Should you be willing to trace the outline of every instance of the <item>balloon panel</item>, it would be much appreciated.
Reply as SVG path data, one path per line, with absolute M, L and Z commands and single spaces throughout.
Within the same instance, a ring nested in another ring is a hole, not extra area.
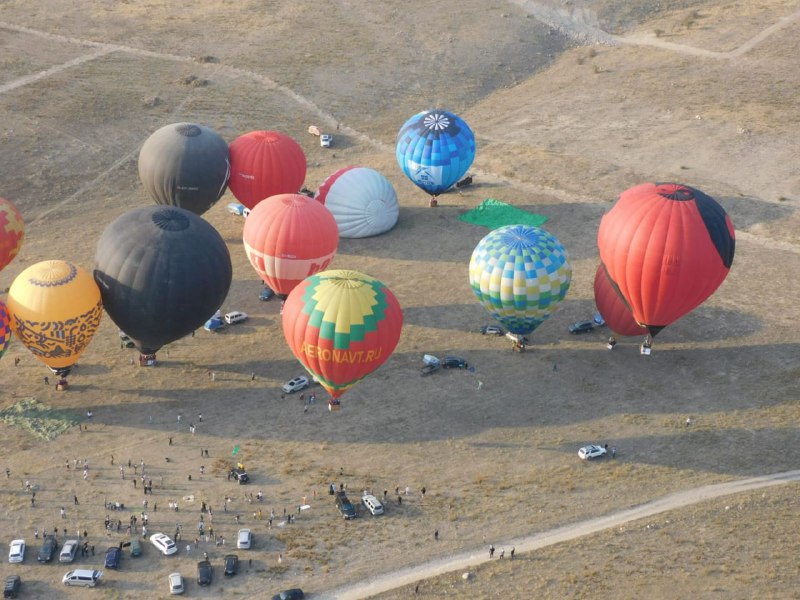
M 602 219 L 598 233 L 598 245 L 601 260 L 610 278 L 630 307 L 635 319 L 654 333 L 694 309 L 711 295 L 727 276 L 734 256 L 735 236 L 732 222 L 724 210 L 714 199 L 700 191 L 684 185 L 645 183 L 625 191 Z
M 471 165 L 475 156 L 475 139 L 473 133 L 465 121 L 453 113 L 443 110 L 435 109 L 421 112 L 407 120 L 398 133 L 396 148 L 396 158 L 400 167 L 413 183 L 428 193 L 435 195 L 445 191 L 453 185 L 464 175 Z
M 0 359 L 3 356 L 10 342 L 11 332 L 9 315 L 6 307 L 4 303 L 0 300 Z
M 97 246 L 94 275 L 100 289 L 106 311 L 117 326 L 128 334 L 143 354 L 152 354 L 164 345 L 187 335 L 198 328 L 220 308 L 228 292 L 232 278 L 232 267 L 227 246 L 218 232 L 205 220 L 190 212 L 177 207 L 147 206 L 129 211 L 110 224 L 102 234 Z
M 234 196 L 245 206 L 252 209 L 261 201 L 273 195 L 298 192 L 305 181 L 307 165 L 305 154 L 300 146 L 293 138 L 275 131 L 254 131 L 236 138 L 230 145 L 231 176 L 228 185 Z
M 519 334 L 531 333 L 554 312 L 567 293 L 571 282 L 571 270 L 566 251 L 557 239 L 541 228 L 521 225 L 511 225 L 494 230 L 482 239 L 473 251 L 469 268 L 470 285 L 477 298 L 488 312 L 512 333 Z
M 399 206 L 396 192 L 387 178 L 378 171 L 368 168 L 351 166 L 336 171 L 323 182 L 315 196 L 332 214 L 338 226 L 340 238 L 361 238 L 381 234 L 393 228 L 397 222 L 399 215 Z
M 402 311 L 394 295 L 380 281 L 355 271 L 331 270 L 309 277 L 296 287 L 288 297 L 284 306 L 282 319 L 285 338 L 293 353 L 312 375 L 316 376 L 332 397 L 337 398 L 384 363 L 393 352 L 399 340 L 403 319 Z
M 9 291 L 8 308 L 11 318 L 11 328 L 26 348 L 53 370 L 73 366 L 93 337 L 100 323 L 102 312 L 101 295 L 90 273 L 66 261 L 54 260 L 38 263 L 24 270 L 14 281 Z
M 645 335 L 648 331 L 637 323 L 625 301 L 610 281 L 602 264 L 597 267 L 594 283 L 594 294 L 596 307 L 611 331 L 617 334 L 625 336 Z
M 225 192 L 230 172 L 228 145 L 222 137 L 209 127 L 193 123 L 175 123 L 160 128 L 145 141 L 139 153 L 138 166 L 140 180 L 146 192 L 156 204 L 178 206 L 200 215 L 210 208 Z
M 6 199 L 0 198 L 0 271 L 9 264 L 18 253 L 22 245 L 24 234 L 24 223 L 21 215 L 15 205 Z
M 334 258 L 338 244 L 338 227 L 329 210 L 313 199 L 301 194 L 280 194 L 260 202 L 245 221 L 243 236 L 244 247 L 251 264 L 266 284 L 278 294 L 286 295 L 305 278 L 326 268 Z

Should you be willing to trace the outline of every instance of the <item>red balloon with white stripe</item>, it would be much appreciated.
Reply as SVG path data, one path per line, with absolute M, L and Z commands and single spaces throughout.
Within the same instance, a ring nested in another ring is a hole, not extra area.
M 264 282 L 279 295 L 287 296 L 294 287 L 307 277 L 327 268 L 335 256 L 339 239 L 336 221 L 327 208 L 315 200 L 303 194 L 278 194 L 257 204 L 245 221 L 243 236 L 244 246 L 249 260 Z

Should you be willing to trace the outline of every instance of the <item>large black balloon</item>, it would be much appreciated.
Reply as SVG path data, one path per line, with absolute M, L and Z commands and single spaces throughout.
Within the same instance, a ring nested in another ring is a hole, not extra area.
M 192 123 L 175 123 L 160 128 L 145 141 L 139 153 L 138 166 L 140 180 L 148 194 L 157 204 L 179 206 L 200 215 L 210 208 L 225 192 L 230 172 L 228 145 L 220 135 L 208 127 Z
M 104 308 L 114 323 L 132 339 L 143 354 L 153 354 L 164 345 L 189 334 L 199 327 L 219 309 L 228 293 L 232 279 L 232 264 L 227 246 L 218 232 L 202 218 L 181 208 L 161 206 L 147 206 L 132 210 L 118 218 L 107 227 L 99 240 L 95 260 L 94 277 L 100 289 Z

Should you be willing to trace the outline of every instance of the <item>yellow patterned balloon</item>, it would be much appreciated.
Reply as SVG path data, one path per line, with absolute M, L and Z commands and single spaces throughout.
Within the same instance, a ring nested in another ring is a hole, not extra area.
M 88 345 L 99 325 L 102 313 L 102 303 L 99 289 L 90 273 L 74 264 L 59 260 L 42 261 L 29 267 L 17 276 L 9 291 L 7 302 L 11 328 L 18 339 L 38 358 L 56 373 L 65 376 Z

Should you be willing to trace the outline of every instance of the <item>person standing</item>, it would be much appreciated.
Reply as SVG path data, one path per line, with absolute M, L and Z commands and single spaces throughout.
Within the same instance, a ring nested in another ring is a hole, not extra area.
M 515 547 L 512 547 L 511 551 L 510 552 L 510 559 L 513 560 L 514 560 L 515 552 Z
M 490 544 L 489 549 L 489 553 L 490 559 L 493 558 L 495 550 L 494 546 Z
M 439 533 L 438 528 L 436 531 L 435 529 L 434 536 L 435 540 L 438 541 L 439 539 Z

